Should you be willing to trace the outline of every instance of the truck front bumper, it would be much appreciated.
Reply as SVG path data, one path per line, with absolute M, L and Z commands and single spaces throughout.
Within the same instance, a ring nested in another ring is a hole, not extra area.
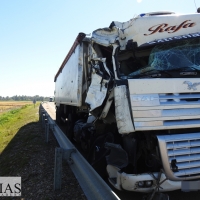
M 154 177 L 158 178 L 158 174 L 157 172 L 152 174 L 142 173 L 144 174 L 127 174 L 123 172 L 120 172 L 120 169 L 116 167 L 109 165 L 107 165 L 107 170 L 109 177 L 109 181 L 116 189 L 120 190 L 124 190 L 138 192 L 152 192 L 152 191 L 156 186 L 156 180 Z M 161 174 L 160 182 L 164 181 L 160 186 L 159 191 L 162 192 L 177 190 L 181 188 L 181 181 L 174 181 L 166 180 L 165 181 L 166 177 L 164 173 Z M 145 184 L 146 182 L 150 182 L 153 184 L 152 185 L 147 187 Z M 144 186 L 140 186 L 143 185 L 140 183 L 144 183 Z

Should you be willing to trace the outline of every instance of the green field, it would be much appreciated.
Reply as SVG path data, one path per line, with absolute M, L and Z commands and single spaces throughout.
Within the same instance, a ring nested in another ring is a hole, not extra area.
M 38 109 L 39 105 L 39 101 L 34 107 L 33 103 L 29 101 L 30 102 L 0 102 L 0 108 L 5 108 L 6 106 L 7 110 L 7 111 L 4 109 L 4 112 L 0 112 L 0 154 L 7 146 L 9 144 L 20 128 L 29 123 L 33 122 L 37 122 L 39 118 Z

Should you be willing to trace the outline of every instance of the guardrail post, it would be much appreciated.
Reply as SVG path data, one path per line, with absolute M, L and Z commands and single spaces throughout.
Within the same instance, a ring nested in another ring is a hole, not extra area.
M 55 158 L 54 173 L 54 190 L 61 190 L 61 184 L 62 168 L 62 149 L 60 148 L 56 148 L 55 151 Z
M 55 123 L 49 123 L 49 126 L 52 131 L 54 131 L 54 129 Z
M 47 129 L 48 119 L 46 118 L 45 117 L 44 122 L 45 134 L 46 136 Z
M 49 130 L 50 128 L 53 132 L 54 128 L 54 125 L 56 124 L 52 124 L 47 121 L 47 123 L 45 125 L 45 139 L 47 144 L 49 141 Z
M 61 190 L 61 185 L 62 169 L 62 161 L 63 159 L 68 161 L 68 163 L 72 164 L 73 162 L 71 158 L 71 153 L 76 152 L 76 150 L 74 149 L 70 149 L 56 148 L 55 151 L 55 157 L 54 174 L 54 190 Z
M 44 113 L 42 115 L 42 127 L 45 128 L 45 117 L 46 117 Z
M 45 114 L 45 110 L 43 108 L 39 108 L 39 122 L 42 123 L 43 121 L 43 114 Z
M 44 112 L 41 112 L 41 121 L 43 127 L 43 118 Z
M 45 138 L 47 144 L 49 140 L 49 124 L 48 121 L 45 125 Z
M 43 109 L 41 104 L 40 103 L 39 110 L 39 121 L 41 124 L 42 120 L 42 113 Z

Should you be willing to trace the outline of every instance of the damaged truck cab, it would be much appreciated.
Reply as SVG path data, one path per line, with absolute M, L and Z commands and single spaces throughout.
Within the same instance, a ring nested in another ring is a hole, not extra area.
M 91 37 L 87 37 L 85 33 L 79 33 L 74 43 L 55 76 L 55 91 L 56 119 L 57 123 L 66 125 L 66 134 L 70 140 L 80 145 L 91 165 L 102 175 L 106 173 L 111 184 L 118 189 L 139 192 L 149 192 L 158 187 L 160 191 L 169 191 L 180 189 L 182 181 L 196 180 L 200 178 L 200 70 L 200 19 L 199 14 L 176 15 L 172 12 L 154 12 L 140 15 L 125 23 L 113 22 L 108 28 L 98 29 L 93 32 Z

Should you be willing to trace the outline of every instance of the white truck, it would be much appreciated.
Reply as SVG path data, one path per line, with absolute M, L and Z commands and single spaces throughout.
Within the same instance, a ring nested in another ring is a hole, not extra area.
M 69 139 L 80 145 L 89 162 L 102 176 L 106 171 L 110 183 L 117 189 L 139 192 L 149 192 L 156 190 L 165 192 L 179 189 L 188 190 L 198 190 L 200 175 L 200 13 L 180 15 L 170 12 L 143 13 L 124 23 L 113 21 L 108 28 L 96 29 L 90 37 L 83 33 L 79 33 L 74 43 L 55 76 L 55 88 L 56 122 L 65 123 L 67 128 L 66 133 Z

